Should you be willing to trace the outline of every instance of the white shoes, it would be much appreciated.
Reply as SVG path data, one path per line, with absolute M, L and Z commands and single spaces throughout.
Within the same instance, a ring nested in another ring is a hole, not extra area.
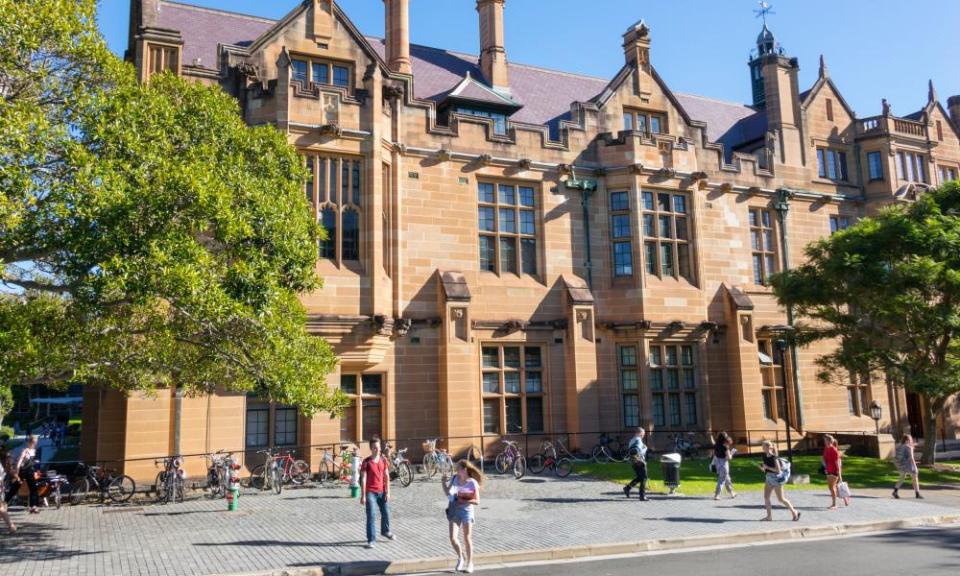
M 458 560 L 455 569 L 456 572 L 462 572 L 464 569 L 466 563 L 464 557 L 459 555 Z
M 474 571 L 474 566 L 473 562 L 469 562 L 471 563 L 468 563 L 464 571 L 466 573 L 471 573 L 471 575 Z

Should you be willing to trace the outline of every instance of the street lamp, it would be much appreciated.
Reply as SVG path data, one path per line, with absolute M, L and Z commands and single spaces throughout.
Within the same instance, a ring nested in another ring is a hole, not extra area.
M 787 448 L 787 455 L 788 461 L 792 464 L 792 442 L 791 423 L 790 396 L 787 384 L 786 352 L 789 346 L 788 338 L 795 330 L 792 326 L 786 325 L 771 326 L 769 331 L 778 337 L 774 344 L 780 353 L 780 362 L 781 376 L 784 389 L 784 419 L 786 428 Z
M 882 408 L 877 400 L 873 400 L 869 408 L 871 418 L 874 419 L 876 427 L 876 433 L 879 437 L 879 422 L 882 417 Z

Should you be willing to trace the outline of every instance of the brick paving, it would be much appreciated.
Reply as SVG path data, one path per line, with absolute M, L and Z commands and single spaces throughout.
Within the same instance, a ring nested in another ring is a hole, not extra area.
M 172 505 L 66 507 L 31 517 L 18 508 L 14 514 L 22 532 L 12 537 L 0 532 L 0 574 L 7 576 L 35 576 L 55 574 L 111 576 L 163 575 L 196 576 L 248 573 L 340 563 L 440 557 L 450 555 L 443 512 L 445 501 L 438 481 L 417 480 L 410 488 L 394 487 L 392 505 L 397 542 L 380 542 L 374 550 L 364 550 L 363 508 L 348 496 L 347 488 L 311 486 L 275 494 L 243 494 L 239 512 L 227 513 L 225 502 L 198 498 Z M 519 481 L 504 477 L 490 477 L 483 493 L 476 535 L 477 553 L 487 553 L 704 535 L 731 534 L 794 526 L 786 510 L 776 510 L 773 524 L 757 522 L 763 516 L 761 495 L 747 492 L 734 500 L 654 495 L 652 502 L 626 501 L 618 485 L 572 476 L 565 480 L 531 477 Z M 789 493 L 804 515 L 798 525 L 809 527 L 960 513 L 956 500 L 894 500 L 882 493 L 859 496 L 850 508 L 832 512 L 825 510 L 829 500 L 827 494 L 803 491 Z

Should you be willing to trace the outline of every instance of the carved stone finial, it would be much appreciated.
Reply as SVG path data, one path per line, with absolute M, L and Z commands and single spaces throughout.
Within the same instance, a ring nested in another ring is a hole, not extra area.
M 882 115 L 885 116 L 890 116 L 891 114 L 891 107 L 887 99 L 883 97 L 882 102 Z
M 823 53 L 820 56 L 820 61 L 819 74 L 820 78 L 829 78 L 829 72 Z
M 938 99 L 937 92 L 932 79 L 930 79 L 928 86 L 928 102 L 936 102 Z

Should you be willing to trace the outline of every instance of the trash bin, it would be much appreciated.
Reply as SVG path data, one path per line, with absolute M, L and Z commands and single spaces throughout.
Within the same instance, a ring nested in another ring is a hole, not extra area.
M 680 485 L 680 475 L 681 455 L 677 453 L 671 453 L 661 456 L 660 461 L 662 468 L 662 473 L 664 485 L 669 489 L 669 493 L 673 494 Z

